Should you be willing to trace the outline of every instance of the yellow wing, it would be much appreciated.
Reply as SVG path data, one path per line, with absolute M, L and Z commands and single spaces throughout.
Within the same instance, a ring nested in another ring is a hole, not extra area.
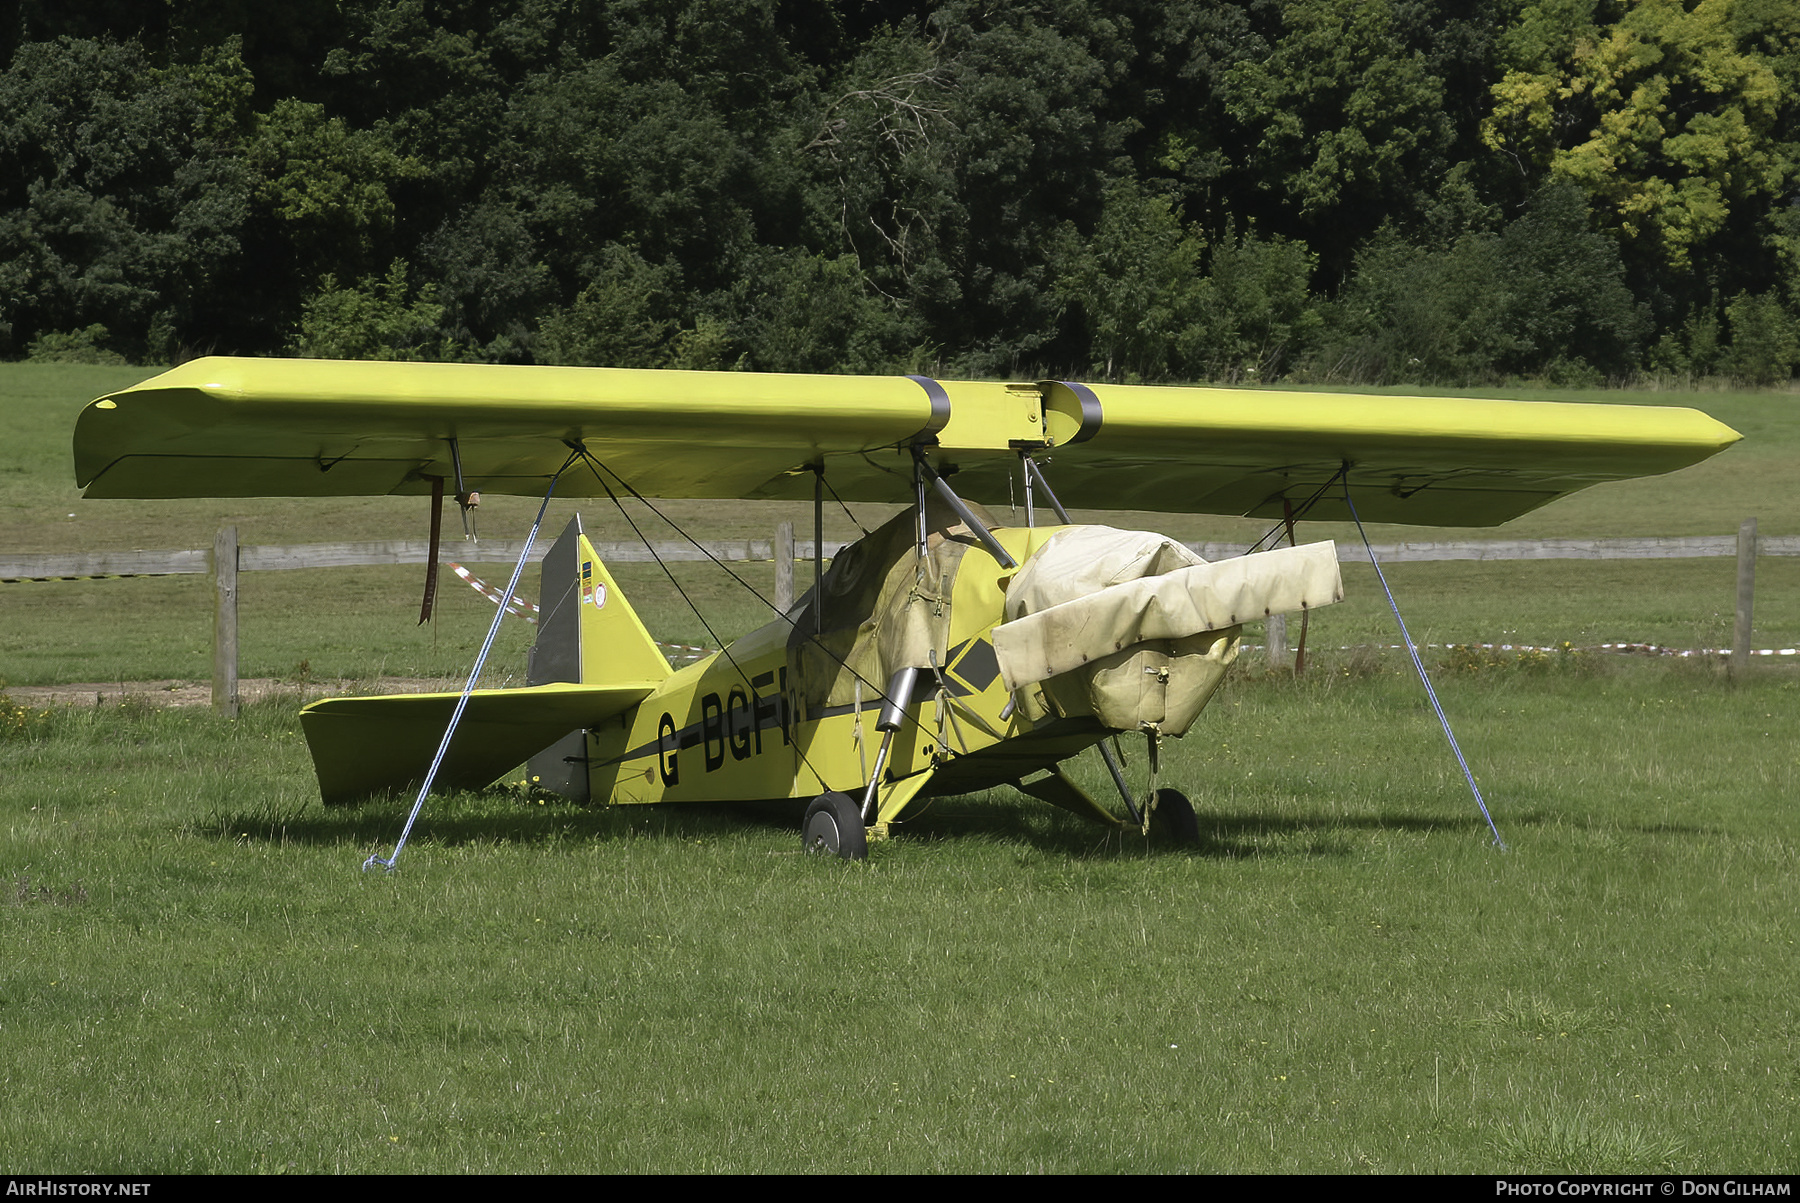
M 1310 498 L 1346 466 L 1360 514 L 1367 520 L 1447 525 L 1497 524 L 1592 483 L 1667 472 L 1708 458 L 1741 436 L 1702 413 L 1679 408 L 1135 386 L 937 381 L 922 377 L 850 377 L 442 364 L 212 358 L 195 361 L 89 405 L 76 424 L 75 471 L 89 498 L 420 493 L 434 477 L 454 479 L 450 445 L 455 439 L 469 489 L 537 494 L 577 444 L 646 496 L 810 498 L 814 465 L 823 465 L 835 493 L 851 500 L 896 500 L 906 495 L 910 445 L 926 444 L 941 470 L 958 469 L 957 489 L 970 496 L 1005 497 L 1020 449 L 1051 459 L 1050 479 L 1067 506 L 1273 516 Z M 558 486 L 563 496 L 601 493 L 596 475 L 578 470 Z M 1310 516 L 1347 517 L 1335 491 Z
M 1219 389 L 1046 383 L 1049 428 L 1068 432 L 1047 476 L 1067 506 L 1282 517 L 1284 499 L 1296 507 L 1325 491 L 1308 517 L 1343 521 L 1350 516 L 1334 479 L 1345 466 L 1359 515 L 1367 521 L 1456 526 L 1498 524 L 1594 483 L 1667 473 L 1700 462 L 1741 439 L 1739 433 L 1699 411 L 1686 408 Z
M 448 439 L 457 439 L 467 486 L 477 491 L 539 495 L 574 443 L 585 443 L 614 471 L 649 496 L 739 497 L 826 454 L 857 454 L 927 435 L 943 424 L 944 404 L 912 379 L 305 360 L 205 358 L 91 403 L 77 421 L 75 472 L 88 497 L 264 496 L 362 495 L 429 492 L 431 476 L 455 479 Z M 602 493 L 592 475 L 558 486 L 564 496 Z

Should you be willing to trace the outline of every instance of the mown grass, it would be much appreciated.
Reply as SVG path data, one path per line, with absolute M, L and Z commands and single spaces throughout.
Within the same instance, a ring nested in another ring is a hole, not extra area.
M 0 980 L 1 1145 L 23 1172 L 489 1171 L 1768 1171 L 1795 1169 L 1795 857 L 1800 683 L 1784 672 L 1732 689 L 1708 671 L 1574 662 L 1474 671 L 1456 688 L 1456 717 L 1510 851 L 1494 849 L 1414 685 L 1367 660 L 1325 664 L 1307 680 L 1243 673 L 1177 750 L 1168 771 L 1197 800 L 1204 842 L 1192 852 L 1145 845 L 1004 795 L 939 801 L 859 866 L 799 857 L 792 822 L 712 809 L 582 811 L 498 790 L 432 802 L 395 875 L 362 875 L 357 865 L 398 835 L 397 808 L 320 809 L 289 705 L 253 706 L 241 722 L 139 708 L 53 711 L 0 739 L 3 976 Z

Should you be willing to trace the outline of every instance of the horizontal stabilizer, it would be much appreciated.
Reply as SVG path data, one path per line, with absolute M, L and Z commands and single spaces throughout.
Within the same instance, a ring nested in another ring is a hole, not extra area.
M 380 794 L 416 788 L 424 779 L 461 695 L 457 692 L 328 699 L 307 706 L 300 714 L 325 803 L 347 803 Z M 433 788 L 481 788 L 573 730 L 589 728 L 632 707 L 654 691 L 654 682 L 631 682 L 601 686 L 557 683 L 527 688 L 473 691 Z

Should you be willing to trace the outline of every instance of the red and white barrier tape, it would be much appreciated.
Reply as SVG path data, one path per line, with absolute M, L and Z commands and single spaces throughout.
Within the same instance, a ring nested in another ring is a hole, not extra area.
M 450 566 L 456 575 L 466 582 L 479 593 L 498 606 L 503 599 L 503 592 L 494 588 L 459 564 L 451 562 Z M 521 617 L 534 624 L 537 620 L 538 606 L 515 595 L 508 604 L 508 612 Z
M 1728 648 L 1682 649 L 1647 643 L 1604 643 L 1595 645 L 1543 646 L 1503 643 L 1468 643 L 1448 644 L 1432 643 L 1418 646 L 1422 649 L 1453 650 L 1459 648 L 1477 648 L 1482 650 L 1523 653 L 1560 653 L 1578 651 L 1597 651 L 1613 653 L 1680 657 L 1731 656 L 1732 650 Z M 1778 648 L 1750 649 L 1751 656 L 1800 656 L 1800 648 Z M 1369 645 L 1387 650 L 1403 650 L 1399 644 Z M 1344 644 L 1336 650 L 1353 651 L 1354 647 Z M 1264 645 L 1244 645 L 1248 647 L 1260 647 Z
M 454 573 L 492 603 L 499 605 L 504 594 L 459 564 L 450 563 Z M 674 644 L 657 641 L 659 647 L 681 659 L 695 659 L 711 654 L 714 649 L 691 645 Z M 514 595 L 508 607 L 508 612 L 534 625 L 538 620 L 539 606 Z

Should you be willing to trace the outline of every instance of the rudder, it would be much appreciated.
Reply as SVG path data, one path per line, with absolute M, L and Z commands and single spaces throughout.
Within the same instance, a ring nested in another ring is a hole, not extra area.
M 657 684 L 672 674 L 670 665 L 584 533 L 579 515 L 573 518 L 543 560 L 539 604 L 539 630 L 530 657 L 527 682 L 533 686 L 558 682 L 605 684 L 624 682 Z M 536 786 L 581 802 L 588 801 L 585 731 L 574 731 L 530 760 L 529 776 Z

